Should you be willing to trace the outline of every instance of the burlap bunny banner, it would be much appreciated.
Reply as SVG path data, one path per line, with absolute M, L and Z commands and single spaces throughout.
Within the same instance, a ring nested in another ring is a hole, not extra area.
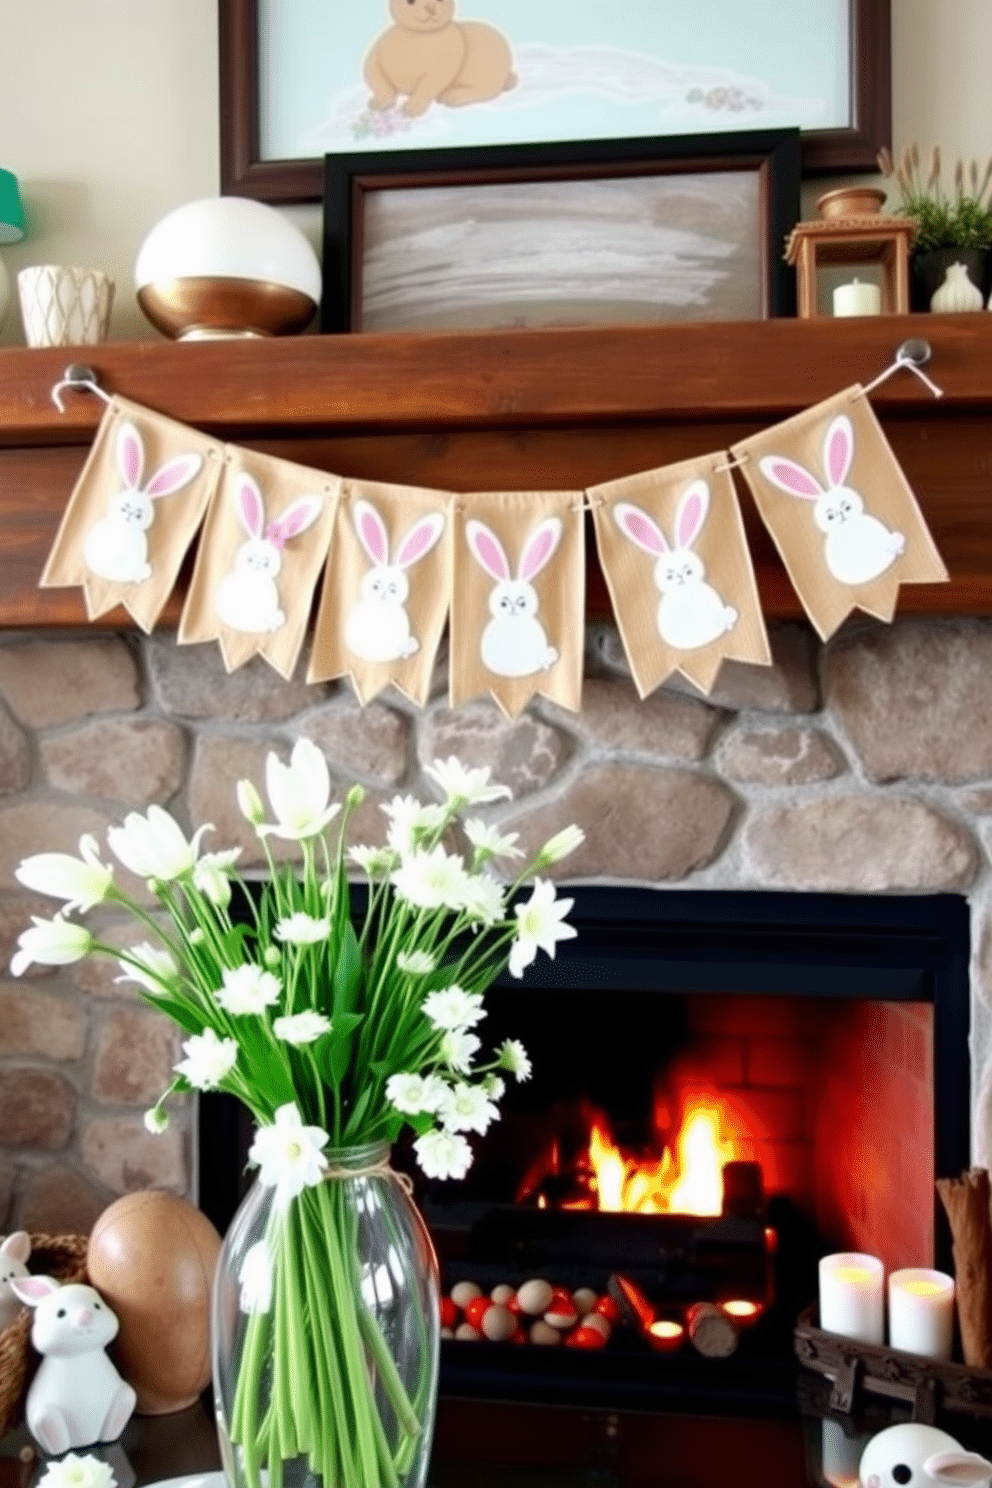
M 92 621 L 121 603 L 144 631 L 151 632 L 174 586 L 185 555 L 199 527 L 221 469 L 223 446 L 187 427 L 118 397 L 109 400 L 87 460 L 72 492 L 40 582 L 41 587 L 83 587 L 88 616 Z
M 856 607 L 888 623 L 892 619 L 901 583 L 943 582 L 949 578 L 913 493 L 887 441 L 862 387 L 856 385 L 784 422 L 735 445 L 733 451 L 798 594 L 821 638 L 827 640 Z
M 229 445 L 224 450 L 221 475 L 205 523 L 190 588 L 180 621 L 178 640 L 181 645 L 218 639 L 227 671 L 232 671 L 259 653 L 287 680 L 293 675 L 309 617 L 313 594 L 327 554 L 340 485 L 339 477 Z
M 450 497 L 442 492 L 402 486 L 349 480 L 343 484 L 332 543 L 334 562 L 328 566 L 319 607 L 308 681 L 316 681 L 349 675 L 359 700 L 364 704 L 391 682 L 420 706 L 427 701 L 434 662 L 447 616 L 449 591 Z
M 488 690 L 509 718 L 519 715 L 536 692 L 575 712 L 580 708 L 583 655 L 585 575 L 582 492 L 500 493 L 462 495 L 453 502 L 453 550 L 450 647 L 450 700 L 453 707 Z
M 724 658 L 768 665 L 770 657 L 750 556 L 726 455 L 719 453 L 589 488 L 599 554 L 632 674 L 642 699 L 676 670 L 708 694 Z

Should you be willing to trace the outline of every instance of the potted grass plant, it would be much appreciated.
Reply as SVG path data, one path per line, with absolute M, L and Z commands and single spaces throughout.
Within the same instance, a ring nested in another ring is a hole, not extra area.
M 950 293 L 956 279 L 963 289 L 960 308 L 979 308 L 976 295 L 967 293 L 969 283 L 986 303 L 992 284 L 992 158 L 982 170 L 974 159 L 968 166 L 958 160 L 950 187 L 944 183 L 940 150 L 935 147 L 925 174 L 917 144 L 912 144 L 897 164 L 887 150 L 877 157 L 881 172 L 896 183 L 902 196 L 897 211 L 917 223 L 911 263 L 911 296 L 913 309 L 930 310 L 934 295 L 947 286 L 951 302 L 955 297 Z M 933 308 L 958 308 L 953 303 L 939 304 Z M 951 273 L 956 265 L 963 265 L 964 272 Z

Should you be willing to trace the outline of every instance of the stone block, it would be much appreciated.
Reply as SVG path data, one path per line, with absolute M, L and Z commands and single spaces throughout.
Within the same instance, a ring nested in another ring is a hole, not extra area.
M 189 817 L 193 824 L 213 823 L 214 831 L 205 835 L 204 846 L 207 851 L 237 846 L 243 847 L 237 866 L 242 869 L 264 863 L 264 853 L 254 830 L 242 815 L 237 804 L 236 787 L 240 778 L 250 779 L 265 802 L 265 759 L 271 749 L 286 761 L 291 748 L 279 739 L 254 740 L 221 735 L 202 735 L 197 740 L 187 791 Z M 269 843 L 274 856 L 279 860 L 299 857 L 298 846 L 270 836 Z
M 550 704 L 542 704 L 556 720 L 562 721 L 602 749 L 695 761 L 705 757 L 713 736 L 724 715 L 706 703 L 662 689 L 641 700 L 632 682 L 621 678 L 593 677 L 584 680 L 581 712 L 577 715 L 568 714 Z
M 304 662 L 301 658 L 295 677 L 289 681 L 279 678 L 265 660 L 258 656 L 228 675 L 217 644 L 178 646 L 174 634 L 164 633 L 147 638 L 143 643 L 153 688 L 164 710 L 178 717 L 193 719 L 221 719 L 228 723 L 250 724 L 286 720 L 327 700 L 331 690 L 324 684 L 308 685 L 303 678 Z
M 138 1105 L 144 1107 L 155 1103 L 173 1078 L 173 1067 L 181 1056 L 181 1033 L 165 1015 L 143 1008 L 116 1008 L 109 1012 L 99 1033 L 94 1062 L 91 1092 L 94 1100 L 107 1105 Z
M 902 620 L 890 626 L 866 624 L 834 640 L 824 654 L 824 678 L 827 706 L 843 727 L 870 777 L 878 782 L 901 779 L 960 784 L 992 778 L 992 621 L 965 618 L 940 621 Z
M 137 997 L 136 984 L 120 980 L 126 973 L 117 960 L 105 954 L 95 954 L 87 957 L 68 968 L 68 974 L 76 987 L 90 996 L 103 999 L 112 999 L 126 1003 L 134 1003 Z M 104 924 L 100 928 L 100 940 L 113 947 L 129 947 L 144 942 L 160 947 L 160 943 L 145 925 L 130 919 L 125 921 Z M 172 923 L 163 913 L 153 916 L 164 928 Z
M 18 889 L 17 881 L 14 876 L 15 869 L 25 857 L 42 852 L 60 852 L 78 855 L 79 838 L 88 832 L 104 843 L 109 817 L 87 807 L 65 804 L 46 799 L 37 799 L 0 807 L 0 891 Z M 46 905 L 47 916 L 53 915 L 61 905 L 51 898 Z
M 89 1121 L 83 1130 L 81 1144 L 82 1157 L 89 1171 L 106 1187 L 116 1194 L 151 1188 L 162 1188 L 181 1194 L 186 1194 L 189 1182 L 184 1153 L 183 1133 L 174 1127 L 157 1136 L 146 1131 L 140 1118 L 111 1117 Z
M 9 1067 L 0 1070 L 0 1144 L 9 1147 L 25 1147 L 48 1151 L 59 1151 L 67 1145 L 72 1130 L 76 1107 L 76 1091 L 69 1081 L 56 1072 L 44 1069 Z
M 169 801 L 182 783 L 186 749 L 183 732 L 173 724 L 141 719 L 109 719 L 90 722 L 68 732 L 39 740 L 39 752 L 43 770 L 51 786 L 63 791 L 118 802 L 135 808 Z
M 25 789 L 30 782 L 31 772 L 30 750 L 27 737 L 15 723 L 5 709 L 0 708 L 0 795 L 12 794 Z
M 838 751 L 832 740 L 818 730 L 797 726 L 780 727 L 744 725 L 722 741 L 716 765 L 723 776 L 738 783 L 777 786 L 807 785 L 837 776 L 844 767 Z
M 520 832 L 520 846 L 529 857 L 552 835 L 572 823 L 582 828 L 587 837 L 579 849 L 550 871 L 552 876 L 570 879 L 607 878 L 648 883 L 680 880 L 713 860 L 721 850 L 734 810 L 734 799 L 723 784 L 692 771 L 615 763 L 590 766 L 582 772 L 556 800 L 531 812 L 517 815 L 502 824 Z
M 98 1189 L 72 1168 L 47 1165 L 29 1179 L 20 1202 L 18 1217 L 20 1226 L 32 1233 L 54 1236 L 72 1234 L 88 1235 L 96 1221 L 113 1199 L 113 1195 Z
M 843 794 L 757 810 L 746 822 L 742 836 L 745 862 L 761 886 L 811 891 L 865 893 L 896 892 L 936 892 L 966 888 L 975 878 L 978 859 L 977 846 L 963 827 L 942 817 L 928 805 L 906 796 Z
M 0 692 L 18 721 L 30 727 L 41 728 L 63 724 L 93 714 L 135 710 L 141 703 L 137 667 L 129 645 L 117 637 L 66 641 L 46 640 L 15 642 L 0 647 Z
M 88 1019 L 84 1011 L 64 996 L 57 995 L 26 985 L 0 983 L 0 1054 L 38 1056 L 57 1061 L 75 1061 L 82 1057 L 86 1042 Z
M 0 1233 L 6 1234 L 16 1225 L 9 1223 L 11 1213 L 15 1176 L 15 1169 L 8 1164 L 0 1162 Z
M 410 731 L 410 720 L 399 712 L 378 702 L 371 702 L 362 708 L 357 701 L 339 700 L 308 714 L 299 724 L 298 733 L 312 741 L 325 755 L 332 773 L 349 784 L 354 780 L 378 780 L 390 785 L 397 785 L 407 772 Z
M 817 668 L 818 643 L 811 629 L 805 624 L 782 623 L 767 628 L 772 661 L 770 666 L 754 665 L 731 660 L 725 661 L 706 700 L 710 705 L 733 712 L 750 711 L 807 715 L 818 710 L 820 702 Z M 630 674 L 620 635 L 614 628 L 604 628 L 597 639 L 602 662 L 609 668 Z M 663 690 L 701 698 L 699 690 L 686 679 L 674 674 L 664 683 Z
M 421 729 L 420 757 L 422 765 L 454 755 L 467 767 L 491 766 L 491 780 L 509 787 L 516 799 L 542 789 L 560 772 L 573 750 L 567 736 L 531 712 L 526 712 L 515 720 L 507 719 L 495 704 L 487 700 L 476 700 L 456 709 L 440 708 L 428 715 Z M 423 793 L 423 799 L 438 799 L 437 787 Z

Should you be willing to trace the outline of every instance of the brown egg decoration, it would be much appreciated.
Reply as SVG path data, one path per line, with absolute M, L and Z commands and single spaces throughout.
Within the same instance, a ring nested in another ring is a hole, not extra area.
M 99 1217 L 90 1236 L 87 1262 L 90 1279 L 118 1316 L 121 1330 L 109 1350 L 122 1375 L 136 1389 L 138 1414 L 159 1415 L 181 1410 L 193 1403 L 211 1378 L 210 1337 L 211 1290 L 221 1239 L 213 1224 L 192 1204 L 176 1195 L 157 1191 L 139 1191 L 118 1199 Z

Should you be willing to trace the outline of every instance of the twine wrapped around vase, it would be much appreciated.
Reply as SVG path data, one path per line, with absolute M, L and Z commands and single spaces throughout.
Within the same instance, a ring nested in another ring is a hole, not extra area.
M 19 1423 L 27 1387 L 39 1361 L 31 1356 L 30 1336 L 33 1313 L 26 1307 L 7 1328 L 0 1332 L 0 1437 Z M 63 1284 L 85 1282 L 87 1278 L 86 1263 L 88 1240 L 86 1236 L 66 1235 L 55 1237 L 31 1234 L 30 1270 L 34 1274 L 51 1276 Z

